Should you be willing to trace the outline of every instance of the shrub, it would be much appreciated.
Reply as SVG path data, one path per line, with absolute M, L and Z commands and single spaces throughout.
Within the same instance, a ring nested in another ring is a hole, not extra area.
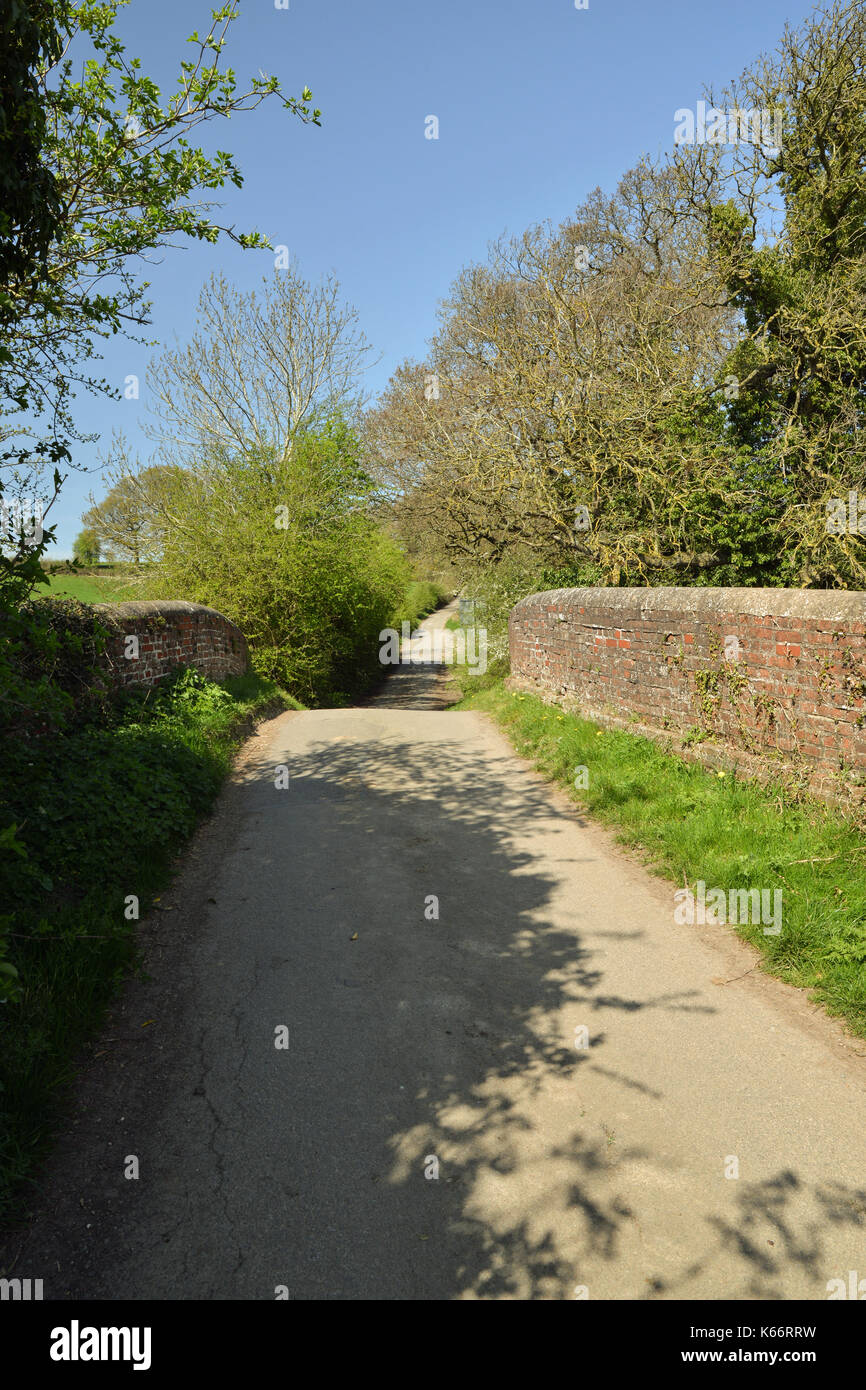
M 108 688 L 100 669 L 99 661 L 111 626 L 89 606 L 76 600 L 33 599 L 16 608 L 0 609 L 0 736 L 29 736 L 51 729 L 60 730 L 73 720 L 77 723 L 91 719 L 104 708 Z
M 408 563 L 397 545 L 377 530 L 366 507 L 371 484 L 359 465 L 357 439 L 340 419 L 332 419 L 319 428 L 296 434 L 288 456 L 265 450 L 208 458 L 184 474 L 173 497 L 160 572 L 163 589 L 212 606 L 235 621 L 247 636 L 254 668 L 306 703 L 333 701 L 362 692 L 378 674 L 378 636 L 401 601 L 410 577 Z
M 408 622 L 413 628 L 420 619 L 432 612 L 442 603 L 445 596 L 443 590 L 435 583 L 428 581 L 412 581 L 407 585 L 401 604 L 391 616 L 388 625 L 398 630 L 403 622 Z

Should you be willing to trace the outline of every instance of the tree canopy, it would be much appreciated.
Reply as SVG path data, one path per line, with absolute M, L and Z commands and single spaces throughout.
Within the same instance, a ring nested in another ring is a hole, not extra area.
M 828 508 L 866 484 L 862 427 L 866 379 L 866 16 L 861 6 L 838 1 L 797 29 L 787 28 L 776 53 L 757 60 L 715 105 L 738 113 L 737 140 L 677 146 L 666 160 L 642 160 L 609 196 L 596 189 L 559 228 L 544 223 L 493 245 L 486 262 L 468 266 L 451 287 L 425 362 L 402 364 L 364 423 L 367 464 L 378 480 L 380 505 L 411 545 L 420 537 L 467 571 L 524 556 L 527 574 L 542 570 L 613 584 L 703 583 L 852 586 L 866 581 L 866 542 L 857 529 L 834 534 L 827 526 Z M 782 132 L 778 144 L 762 138 L 765 127 Z

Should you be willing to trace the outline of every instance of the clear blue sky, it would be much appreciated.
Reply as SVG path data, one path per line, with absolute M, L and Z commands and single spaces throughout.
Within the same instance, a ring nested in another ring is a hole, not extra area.
M 645 152 L 654 155 L 672 147 L 675 109 L 695 106 L 706 86 L 722 87 L 760 52 L 775 48 L 786 19 L 798 25 L 813 7 L 804 0 L 725 0 L 724 5 L 699 5 L 669 0 L 590 0 L 586 11 L 567 0 L 291 0 L 289 10 L 275 9 L 274 0 L 242 0 L 240 18 L 231 26 L 226 58 L 242 82 L 262 69 L 295 95 L 307 83 L 322 114 L 322 127 L 304 126 L 272 103 L 215 128 L 209 142 L 233 151 L 246 178 L 243 190 L 226 190 L 221 220 L 287 245 L 307 279 L 334 271 L 382 360 L 368 374 L 367 389 L 379 391 L 403 357 L 421 357 L 435 326 L 437 306 L 462 266 L 484 257 L 489 240 L 546 218 L 561 222 L 596 184 L 609 189 Z M 191 333 L 199 286 L 216 269 L 248 289 L 273 269 L 268 251 L 241 251 L 228 244 L 169 250 L 148 273 L 154 305 L 151 337 L 170 342 Z M 132 0 L 119 25 L 131 56 L 166 90 L 174 84 L 184 41 L 194 29 L 204 32 L 211 8 L 200 0 Z M 145 416 L 147 349 L 113 341 L 104 355 L 104 375 L 121 389 L 127 373 L 139 374 L 142 393 L 139 402 L 79 397 L 78 422 L 107 441 L 116 427 L 149 454 L 139 423 Z M 102 491 L 99 472 L 70 475 L 50 518 L 58 523 L 55 556 L 69 555 L 89 490 Z M 77 461 L 96 469 L 99 445 L 79 447 Z M 424 121 L 431 113 L 440 119 L 439 140 L 424 139 Z

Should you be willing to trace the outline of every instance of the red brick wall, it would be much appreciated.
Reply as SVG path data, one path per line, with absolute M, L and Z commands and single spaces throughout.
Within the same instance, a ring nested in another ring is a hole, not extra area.
M 249 661 L 246 639 L 238 627 L 220 613 L 207 607 L 180 601 L 155 601 L 93 605 L 112 634 L 105 651 L 104 662 L 114 684 L 120 687 L 131 685 L 151 686 L 179 665 L 191 666 L 213 681 L 247 672 Z
M 509 626 L 512 680 L 520 686 L 574 702 L 588 718 L 646 726 L 649 731 L 670 732 L 764 757 L 769 750 L 783 761 L 858 781 L 866 771 L 866 594 L 857 592 L 702 588 L 583 588 L 530 595 L 512 610 Z

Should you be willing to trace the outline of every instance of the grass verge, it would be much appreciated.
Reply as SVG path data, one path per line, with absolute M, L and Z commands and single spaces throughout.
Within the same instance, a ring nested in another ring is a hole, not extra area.
M 471 689 L 456 709 L 481 709 L 494 717 L 521 753 L 599 821 L 617 830 L 618 841 L 641 852 L 647 867 L 680 887 L 704 882 L 708 889 L 781 889 L 782 917 L 780 935 L 765 935 L 763 925 L 751 922 L 732 929 L 762 952 L 764 969 L 789 983 L 809 990 L 828 1012 L 844 1019 L 854 1034 L 866 1037 L 866 845 L 858 827 L 833 808 L 806 798 L 795 799 L 784 786 L 765 786 L 686 763 L 651 740 L 624 732 L 608 730 L 548 705 L 534 696 L 506 691 L 500 678 L 482 688 Z M 586 769 L 586 788 L 574 789 L 580 768 Z
M 213 685 L 189 669 L 154 691 L 137 691 L 116 704 L 100 720 L 47 739 L 11 741 L 3 751 L 3 809 L 13 829 L 4 831 L 0 869 L 4 901 L 0 992 L 7 995 L 0 1007 L 0 1224 L 20 1217 L 39 1163 L 49 1145 L 80 1048 L 93 1036 L 121 982 L 138 960 L 136 923 L 169 880 L 175 855 L 213 802 L 237 748 L 259 719 L 300 705 L 271 683 L 251 674 Z

